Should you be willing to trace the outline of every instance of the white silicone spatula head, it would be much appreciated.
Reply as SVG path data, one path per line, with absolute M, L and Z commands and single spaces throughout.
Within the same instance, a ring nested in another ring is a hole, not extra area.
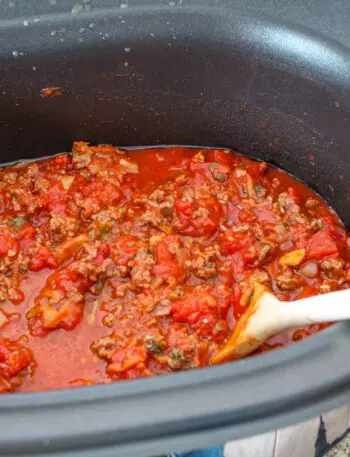
M 211 363 L 216 364 L 224 361 L 241 358 L 253 352 L 271 337 L 284 330 L 289 328 L 319 323 L 350 319 L 350 289 L 310 297 L 292 302 L 283 302 L 279 300 L 265 287 L 260 284 L 256 284 L 248 310 L 243 315 L 238 322 L 231 336 L 224 347 L 212 358 Z

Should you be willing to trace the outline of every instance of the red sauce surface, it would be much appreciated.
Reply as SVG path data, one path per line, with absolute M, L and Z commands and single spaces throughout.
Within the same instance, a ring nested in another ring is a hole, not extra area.
M 29 392 L 146 377 L 206 366 L 227 340 L 237 320 L 248 307 L 253 285 L 257 281 L 269 287 L 280 299 L 289 300 L 349 287 L 349 239 L 338 217 L 314 192 L 282 171 L 227 150 L 171 147 L 126 152 L 113 146 L 92 147 L 83 142 L 76 142 L 72 153 L 0 169 L 0 392 Z M 275 337 L 261 348 L 260 352 L 301 339 L 322 328 L 316 325 L 305 329 L 296 329 Z M 299 251 L 298 264 L 291 265 L 281 260 L 288 252 Z

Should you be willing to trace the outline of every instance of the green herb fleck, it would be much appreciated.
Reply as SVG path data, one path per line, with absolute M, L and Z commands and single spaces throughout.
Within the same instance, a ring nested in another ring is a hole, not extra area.
M 214 285 L 216 280 L 218 277 L 217 273 L 216 275 L 215 275 L 207 280 L 208 283 L 212 285 Z
M 28 265 L 26 264 L 20 264 L 19 268 L 21 269 L 19 270 L 26 271 L 28 270 Z
M 24 216 L 19 216 L 9 221 L 9 225 L 17 232 L 19 232 L 22 228 L 24 224 L 25 224 L 27 220 L 27 216 L 23 215 Z
M 215 179 L 220 182 L 223 183 L 227 181 L 227 175 L 223 173 L 219 172 L 215 174 Z
M 194 368 L 194 362 L 189 358 L 184 355 L 182 351 L 176 348 L 172 348 L 172 357 L 169 361 L 168 364 L 171 369 L 175 371 L 177 370 L 184 369 Z
M 214 169 L 218 168 L 218 163 L 215 162 L 211 164 L 210 167 L 211 170 L 216 170 Z
M 145 346 L 148 352 L 159 353 L 163 351 L 165 349 L 166 345 L 165 341 L 160 340 L 160 341 L 153 337 L 154 336 L 147 335 L 145 338 L 146 345 Z
M 247 187 L 244 183 L 242 186 L 242 192 L 245 197 L 248 196 L 248 192 Z
M 223 325 L 220 323 L 216 323 L 215 325 L 215 329 L 219 332 L 223 331 L 224 329 Z
M 284 214 L 286 211 L 284 207 L 281 203 L 278 203 L 279 208 L 281 213 Z
M 57 248 L 60 243 L 58 242 L 52 242 L 50 246 L 51 251 L 54 251 L 52 252 L 56 251 Z
M 259 183 L 254 183 L 254 187 L 256 194 L 260 194 L 261 192 L 265 191 L 265 187 L 263 186 Z
M 111 231 L 111 227 L 106 225 L 103 225 L 99 227 L 99 238 L 103 240 L 106 239 Z
M 104 274 L 100 274 L 97 279 L 95 283 L 91 286 L 90 291 L 93 295 L 98 295 L 103 289 L 105 282 L 105 278 Z
M 172 351 L 172 356 L 177 360 L 183 362 L 188 362 L 189 359 L 184 355 L 182 351 L 176 348 L 173 348 Z

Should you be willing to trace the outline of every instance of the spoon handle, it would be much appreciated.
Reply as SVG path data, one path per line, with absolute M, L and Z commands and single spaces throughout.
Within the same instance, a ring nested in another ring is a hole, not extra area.
M 283 307 L 280 307 L 279 318 L 283 320 L 284 325 L 291 326 L 295 326 L 343 320 L 350 319 L 350 289 L 347 289 L 321 295 L 314 296 L 287 303 L 283 303 Z

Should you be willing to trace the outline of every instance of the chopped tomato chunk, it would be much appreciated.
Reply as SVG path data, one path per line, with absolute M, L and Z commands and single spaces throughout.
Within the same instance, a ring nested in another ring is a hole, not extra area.
M 219 204 L 214 197 L 207 199 L 199 199 L 192 202 L 180 199 L 175 202 L 175 207 L 178 219 L 178 230 L 180 233 L 192 236 L 208 236 L 214 233 L 217 228 L 221 214 L 221 209 Z
M 234 254 L 240 252 L 245 263 L 248 264 L 253 263 L 257 257 L 257 253 L 252 236 L 246 233 L 238 232 L 234 232 L 230 230 L 225 232 L 221 241 L 220 250 L 222 255 L 226 256 Z
M 33 360 L 33 355 L 31 351 L 27 348 L 23 346 L 19 343 L 3 339 L 0 339 L 0 377 L 2 377 L 9 381 L 14 377 L 18 375 L 21 371 L 29 367 Z M 8 389 L 0 384 L 0 391 L 12 390 L 11 385 L 7 385 Z
M 107 372 L 111 375 L 127 374 L 130 369 L 134 369 L 143 370 L 145 367 L 145 363 L 147 359 L 147 350 L 143 347 L 131 347 L 129 348 L 121 348 L 116 350 L 111 359 L 111 363 L 107 367 Z
M 329 234 L 327 230 L 321 230 L 312 236 L 307 245 L 306 250 L 306 255 L 308 259 L 320 259 L 327 256 L 333 255 L 338 253 L 338 248 L 336 243 Z
M 108 244 L 106 243 L 102 243 L 98 250 L 98 252 L 96 258 L 94 259 L 94 263 L 98 265 L 101 265 L 105 259 L 109 256 L 110 252 L 110 249 Z
M 234 161 L 234 157 L 230 151 L 229 150 L 217 149 L 213 149 L 215 150 L 210 150 L 206 151 L 206 160 L 209 162 L 221 164 L 228 166 L 232 166 L 232 165 Z
M 0 235 L 0 256 L 5 256 L 8 252 L 9 248 L 9 244 L 8 239 L 5 235 Z
M 118 237 L 115 242 L 111 248 L 112 253 L 112 257 L 114 261 L 117 265 L 124 266 L 134 257 L 135 257 L 140 247 L 139 241 L 137 237 L 128 235 Z
M 41 246 L 38 250 L 34 256 L 29 262 L 29 269 L 36 272 L 41 270 L 47 267 L 50 268 L 54 269 L 58 267 L 58 263 L 56 259 L 54 258 L 50 249 L 46 246 Z
M 257 218 L 256 214 L 252 211 L 251 210 L 241 209 L 238 214 L 238 216 L 239 220 L 243 223 L 249 223 L 254 222 Z
M 65 330 L 71 330 L 77 326 L 81 320 L 85 303 L 85 296 L 84 296 L 91 284 L 90 280 L 74 269 L 79 269 L 78 264 L 74 262 L 67 267 L 54 273 L 48 277 L 46 284 L 34 301 L 35 305 L 27 312 L 28 324 L 33 335 L 38 336 L 42 336 L 52 329 L 61 328 Z
M 201 293 L 199 294 L 189 295 L 187 299 L 175 301 L 172 306 L 172 311 L 175 322 L 185 322 L 193 324 L 197 322 L 199 319 L 217 312 L 217 301 L 214 296 L 208 293 Z
M 35 230 L 32 225 L 28 224 L 25 224 L 21 230 L 18 235 L 18 237 L 21 241 L 26 240 L 24 241 L 30 240 L 34 240 L 35 238 Z
M 178 237 L 174 236 L 165 236 L 156 246 L 156 258 L 157 262 L 155 266 L 153 267 L 152 272 L 154 276 L 161 277 L 165 279 L 172 278 L 179 280 L 183 280 L 185 276 L 183 261 L 184 261 L 183 254 L 183 249 L 180 245 Z
M 64 213 L 67 207 L 67 204 L 69 197 L 68 193 L 64 189 L 60 183 L 58 183 L 49 188 L 47 192 L 44 194 L 43 201 L 44 206 L 47 207 L 50 212 Z

